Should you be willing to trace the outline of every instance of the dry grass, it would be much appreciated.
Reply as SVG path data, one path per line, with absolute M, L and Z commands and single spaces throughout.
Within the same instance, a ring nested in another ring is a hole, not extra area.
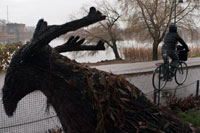
M 191 46 L 190 48 L 189 57 L 200 57 L 200 46 Z
M 153 52 L 152 48 L 138 47 L 124 47 L 120 49 L 120 52 L 122 56 L 122 58 L 130 60 L 139 61 L 151 61 L 152 59 L 152 50 Z M 192 46 L 188 49 L 190 49 L 189 55 L 187 56 L 192 57 L 200 57 L 200 46 Z M 161 49 L 159 46 L 158 51 L 158 59 L 162 59 L 161 54 Z
M 122 56 L 122 58 L 130 60 L 141 61 L 151 61 L 152 59 L 152 48 L 136 47 L 124 47 L 120 49 L 120 52 Z M 157 58 L 161 59 L 161 50 L 159 47 L 158 53 L 159 57 Z

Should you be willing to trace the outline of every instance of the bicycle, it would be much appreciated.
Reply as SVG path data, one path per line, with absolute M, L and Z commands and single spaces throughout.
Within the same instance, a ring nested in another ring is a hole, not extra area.
M 154 88 L 157 89 L 163 89 L 165 86 L 167 82 L 172 81 L 173 76 L 175 78 L 175 82 L 179 85 L 182 85 L 185 81 L 187 79 L 188 71 L 188 67 L 186 63 L 184 62 L 188 59 L 183 58 L 182 52 L 183 53 L 184 51 L 182 50 L 181 50 L 177 51 L 177 52 L 179 59 L 179 61 L 176 66 L 174 70 L 175 71 L 172 71 L 172 67 L 169 62 L 168 56 L 167 58 L 168 60 L 166 64 L 164 66 L 164 63 L 160 63 L 154 64 L 157 66 L 153 73 L 152 82 Z M 169 80 L 170 79 L 172 80 Z

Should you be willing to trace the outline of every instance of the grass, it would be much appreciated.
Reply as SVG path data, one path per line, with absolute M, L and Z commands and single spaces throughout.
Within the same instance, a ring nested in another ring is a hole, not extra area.
M 194 126 L 199 127 L 200 127 L 200 111 L 196 109 L 191 109 L 189 110 L 184 112 L 180 111 L 178 111 L 178 116 L 180 117 L 185 121 L 192 123 Z
M 124 47 L 120 49 L 120 52 L 122 56 L 122 58 L 136 61 L 151 61 L 152 59 L 152 50 L 153 52 L 152 48 L 138 47 Z M 190 48 L 189 46 L 190 52 L 188 53 L 188 57 L 200 57 L 200 46 L 191 46 Z M 161 54 L 161 49 L 159 46 L 158 51 L 158 59 L 162 59 Z
M 200 57 L 200 54 L 195 55 L 191 56 L 192 58 L 199 57 Z

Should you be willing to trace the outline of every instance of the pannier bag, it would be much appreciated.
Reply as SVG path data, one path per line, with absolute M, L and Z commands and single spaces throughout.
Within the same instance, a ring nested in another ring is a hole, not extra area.
M 185 50 L 183 46 L 178 45 L 177 48 L 177 52 L 179 60 L 183 61 L 187 61 L 188 56 L 188 52 Z

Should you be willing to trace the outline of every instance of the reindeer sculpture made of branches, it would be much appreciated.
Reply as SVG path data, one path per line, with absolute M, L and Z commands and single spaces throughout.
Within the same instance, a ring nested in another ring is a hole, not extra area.
M 88 15 L 80 19 L 61 25 L 56 25 L 48 26 L 44 20 L 39 20 L 35 32 L 31 41 L 21 47 L 13 56 L 6 74 L 3 90 L 3 102 L 5 111 L 8 116 L 12 116 L 17 107 L 17 103 L 26 95 L 36 90 L 40 90 L 47 98 L 48 104 L 52 105 L 55 110 L 62 125 L 63 129 L 66 133 L 122 133 L 145 132 L 190 132 L 192 131 L 189 125 L 177 119 L 172 115 L 170 115 L 155 105 L 151 103 L 140 90 L 131 84 L 122 77 L 118 76 L 89 67 L 76 62 L 60 54 L 62 52 L 85 50 L 104 50 L 104 43 L 100 40 L 96 46 L 83 46 L 81 45 L 85 40 L 78 37 L 70 37 L 66 43 L 60 46 L 53 48 L 48 45 L 50 41 L 61 35 L 95 23 L 104 20 L 106 17 L 93 7 L 89 11 Z

